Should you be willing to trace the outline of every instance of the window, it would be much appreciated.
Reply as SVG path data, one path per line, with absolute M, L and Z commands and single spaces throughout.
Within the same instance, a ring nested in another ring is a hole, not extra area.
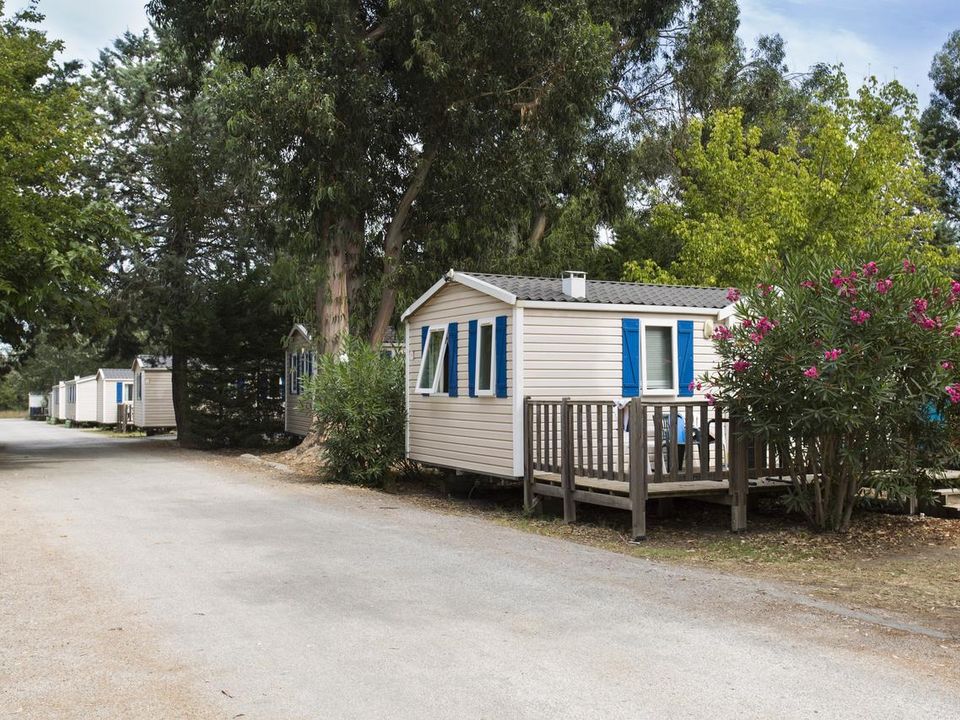
M 494 395 L 495 381 L 494 373 L 496 365 L 495 361 L 494 320 L 492 318 L 478 321 L 476 349 L 476 356 L 473 360 L 476 378 L 476 394 L 482 396 L 490 396 Z
M 143 400 L 143 394 L 144 374 L 140 373 L 137 377 L 136 388 L 136 398 L 139 402 Z
M 290 395 L 295 396 L 299 395 L 301 391 L 300 372 L 300 352 L 291 352 L 287 354 L 289 359 L 288 368 L 288 384 Z
M 131 402 L 133 398 L 133 383 L 124 383 L 124 402 Z
M 446 370 L 448 360 L 447 353 L 447 330 L 445 326 L 429 327 L 426 341 L 423 350 L 417 383 L 417 392 L 426 394 L 445 393 L 449 392 L 449 383 Z
M 675 324 L 666 322 L 644 321 L 643 326 L 641 354 L 642 358 L 642 371 L 641 375 L 644 394 L 657 395 L 677 395 L 676 329 Z

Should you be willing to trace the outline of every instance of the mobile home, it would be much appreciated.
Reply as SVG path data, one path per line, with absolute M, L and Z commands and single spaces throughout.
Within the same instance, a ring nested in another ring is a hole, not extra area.
M 56 422 L 58 410 L 58 385 L 52 385 L 47 397 L 47 418 L 48 422 Z
M 97 422 L 96 396 L 97 378 L 96 374 L 84 377 L 76 376 L 73 380 L 67 381 L 65 385 L 66 393 L 66 420 L 76 424 Z
M 65 422 L 67 418 L 66 413 L 66 382 L 61 380 L 56 387 L 56 403 L 57 411 L 55 416 L 55 421 L 60 422 Z
M 635 396 L 666 403 L 705 399 L 694 380 L 716 364 L 712 338 L 714 327 L 734 315 L 725 289 L 587 280 L 583 273 L 569 272 L 562 278 L 523 277 L 450 271 L 404 311 L 407 414 L 406 454 L 410 459 L 434 466 L 487 475 L 516 478 L 524 476 L 524 397 L 621 402 Z
M 314 419 L 313 409 L 305 395 L 305 380 L 315 374 L 315 357 L 310 334 L 304 325 L 298 323 L 293 326 L 286 338 L 285 365 L 286 371 L 284 386 L 284 401 L 285 431 L 294 435 L 306 436 L 310 430 Z
M 97 373 L 96 410 L 97 422 L 102 425 L 115 425 L 118 421 L 118 406 L 133 404 L 133 392 L 134 374 L 131 369 L 121 368 L 100 368 Z
M 172 357 L 142 355 L 137 357 L 132 366 L 133 380 L 133 425 L 150 433 L 166 430 L 174 429 L 176 424 L 172 394 Z

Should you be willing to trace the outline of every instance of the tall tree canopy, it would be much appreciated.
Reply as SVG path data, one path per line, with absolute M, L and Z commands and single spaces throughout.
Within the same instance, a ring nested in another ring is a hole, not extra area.
M 681 175 L 676 186 L 668 190 L 653 212 L 653 224 L 675 238 L 680 255 L 668 270 L 679 282 L 745 286 L 757 281 L 787 256 L 802 253 L 830 254 L 839 248 L 852 249 L 868 241 L 875 247 L 887 247 L 891 253 L 903 252 L 908 246 L 929 243 L 939 216 L 930 199 L 931 179 L 926 173 L 916 143 L 916 100 L 896 82 L 883 86 L 868 82 L 853 100 L 847 95 L 845 82 L 837 82 L 838 92 L 822 98 L 811 112 L 808 127 L 791 132 L 776 149 L 764 149 L 760 128 L 744 127 L 741 109 L 719 111 L 691 125 L 687 143 L 678 156 Z M 652 268 L 634 263 L 627 268 L 627 278 L 645 280 Z
M 39 325 L 70 323 L 74 317 L 95 303 L 102 269 L 101 244 L 117 220 L 108 207 L 92 203 L 79 177 L 78 164 L 93 141 L 93 124 L 81 101 L 76 65 L 58 65 L 53 58 L 63 47 L 60 41 L 52 40 L 33 26 L 44 18 L 32 7 L 0 21 L 0 341 L 19 346 Z M 0 0 L 0 16 L 5 4 Z
M 424 249 L 450 219 L 479 210 L 492 224 L 519 213 L 535 222 L 542 197 L 558 191 L 589 135 L 613 108 L 612 89 L 636 82 L 657 46 L 657 33 L 673 17 L 679 3 L 648 0 L 567 0 L 550 4 L 419 0 L 405 3 L 153 0 L 148 6 L 159 23 L 175 31 L 199 66 L 215 53 L 223 60 L 209 84 L 227 111 L 237 155 L 254 168 L 266 168 L 277 191 L 277 215 L 286 221 L 287 236 L 281 249 L 301 265 L 322 268 L 314 277 L 314 310 L 323 349 L 331 349 L 350 328 L 350 301 L 359 291 L 358 265 L 367 250 L 382 266 L 373 277 L 381 292 L 370 335 L 377 341 L 394 315 L 399 264 L 412 242 Z

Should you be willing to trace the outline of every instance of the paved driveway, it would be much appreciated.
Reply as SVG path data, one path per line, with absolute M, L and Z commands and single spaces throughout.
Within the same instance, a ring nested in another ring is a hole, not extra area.
M 167 440 L 113 440 L 98 434 L 22 421 L 1 421 L 0 426 L 0 717 L 75 718 L 605 718 L 960 718 L 959 654 L 951 641 L 889 628 L 801 603 L 779 586 L 651 563 L 460 517 L 435 514 L 371 491 L 286 482 L 232 460 L 178 450 Z

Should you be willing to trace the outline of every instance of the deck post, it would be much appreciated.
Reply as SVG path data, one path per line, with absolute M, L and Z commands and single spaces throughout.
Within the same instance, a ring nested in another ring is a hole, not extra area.
M 646 505 L 647 491 L 646 482 L 647 478 L 646 467 L 647 460 L 646 437 L 646 413 L 639 398 L 632 398 L 628 406 L 629 430 L 629 492 L 631 504 L 632 520 L 632 541 L 639 541 L 646 539 Z
M 576 504 L 574 499 L 575 483 L 573 449 L 573 406 L 568 398 L 563 398 L 561 404 L 560 433 L 560 465 L 564 522 L 571 523 L 576 522 Z
M 747 467 L 747 444 L 748 440 L 743 421 L 738 418 L 731 417 L 730 424 L 731 451 L 730 460 L 730 475 L 729 490 L 731 502 L 731 532 L 740 532 L 747 529 L 747 500 L 749 485 Z
M 524 508 L 527 513 L 533 512 L 535 503 L 535 498 L 533 490 L 533 427 L 531 397 L 525 396 L 523 402 L 523 424 L 524 480 L 523 486 Z

